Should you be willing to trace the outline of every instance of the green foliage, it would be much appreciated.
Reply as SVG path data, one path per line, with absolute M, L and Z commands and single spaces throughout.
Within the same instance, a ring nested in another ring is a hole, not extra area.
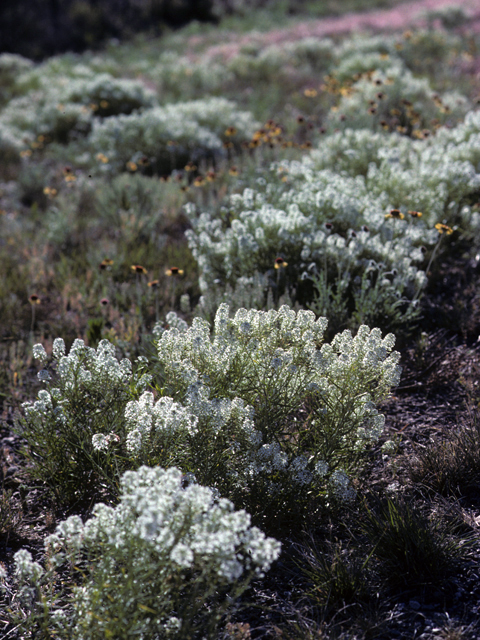
M 378 570 L 391 587 L 418 587 L 430 584 L 437 584 L 447 577 L 460 556 L 461 548 L 457 541 L 451 538 L 436 524 L 427 520 L 416 507 L 412 506 L 402 498 L 388 498 L 371 508 L 365 507 L 364 530 L 373 549 L 372 554 L 379 561 Z
M 310 584 L 309 596 L 325 611 L 335 612 L 349 605 L 358 604 L 368 599 L 370 589 L 366 567 L 369 558 L 362 559 L 357 549 L 344 548 L 340 543 L 331 543 L 327 542 L 321 547 L 313 538 L 300 548 L 299 568 Z
M 446 496 L 452 495 L 458 497 L 463 496 L 468 497 L 469 493 L 474 491 L 480 477 L 480 426 L 477 410 L 472 410 L 469 416 L 468 422 L 459 426 L 447 440 L 436 439 L 424 448 L 417 448 L 414 458 L 409 468 L 409 474 L 413 481 L 421 484 L 436 492 Z

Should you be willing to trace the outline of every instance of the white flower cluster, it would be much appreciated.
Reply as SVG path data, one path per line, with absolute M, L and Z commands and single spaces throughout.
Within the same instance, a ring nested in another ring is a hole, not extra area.
M 216 92 L 229 83 L 234 81 L 234 75 L 226 66 L 209 58 L 202 57 L 198 60 L 192 61 L 189 57 L 176 54 L 170 50 L 161 54 L 155 64 L 143 60 L 138 66 L 143 73 L 149 76 L 157 85 L 159 89 L 159 95 L 167 95 L 177 99 L 193 99 L 201 95 Z
M 362 281 L 375 282 L 385 290 L 385 296 L 396 299 L 406 295 L 410 300 L 421 290 L 426 276 L 421 268 L 426 263 L 422 247 L 430 247 L 439 239 L 436 230 L 427 227 L 421 219 L 402 220 L 395 226 L 384 215 L 397 204 L 384 192 L 375 194 L 366 178 L 342 176 L 327 169 L 314 170 L 306 163 L 284 164 L 280 167 L 287 170 L 294 184 L 287 191 L 274 170 L 265 191 L 249 189 L 232 197 L 230 210 L 233 219 L 230 227 L 224 228 L 220 220 L 207 213 L 191 218 L 193 228 L 186 233 L 190 247 L 200 267 L 200 287 L 205 294 L 220 287 L 234 286 L 239 277 L 252 277 L 262 273 L 273 290 L 276 286 L 275 260 L 279 256 L 284 257 L 287 264 L 285 275 L 292 289 L 298 286 L 299 279 L 321 273 L 330 286 L 337 286 L 340 280 L 345 280 L 344 287 L 360 291 Z
M 145 392 L 138 401 L 132 401 L 127 404 L 125 411 L 125 417 L 127 432 L 126 446 L 128 451 L 133 454 L 138 453 L 142 447 L 153 438 L 160 438 L 165 437 L 170 440 L 179 436 L 196 434 L 197 430 L 198 417 L 189 413 L 187 409 L 169 397 L 161 397 L 155 404 L 152 392 Z
M 144 83 L 137 80 L 115 78 L 107 73 L 99 73 L 88 79 L 81 79 L 71 80 L 64 88 L 65 96 L 61 102 L 80 103 L 89 106 L 93 104 L 96 108 L 111 115 L 123 113 L 127 114 L 139 109 L 152 107 L 156 102 L 156 96 L 154 91 L 146 87 Z
M 267 571 L 280 554 L 280 543 L 250 525 L 250 516 L 244 511 L 235 511 L 231 502 L 224 499 L 216 500 L 211 489 L 195 484 L 183 488 L 181 472 L 175 468 L 168 469 L 141 467 L 138 471 L 125 473 L 122 479 L 120 503 L 115 508 L 98 503 L 93 510 L 93 517 L 84 524 L 78 516 L 73 516 L 58 525 L 55 533 L 45 540 L 46 571 L 40 564 L 33 562 L 29 552 L 22 550 L 15 554 L 15 576 L 18 583 L 30 588 L 28 605 L 32 608 L 33 586 L 40 594 L 42 584 L 54 578 L 54 572 L 68 561 L 70 567 L 86 568 L 79 573 L 76 568 L 72 585 L 64 575 L 57 599 L 46 602 L 42 613 L 60 624 L 59 612 L 62 607 L 62 598 L 72 586 L 70 606 L 72 612 L 69 622 L 69 637 L 85 640 L 114 633 L 111 627 L 120 611 L 130 632 L 142 633 L 142 637 L 153 637 L 163 627 L 175 638 L 178 631 L 191 628 L 192 623 L 201 624 L 201 616 L 208 616 L 208 607 L 202 607 L 217 588 L 227 593 L 231 601 L 238 581 L 246 587 L 254 575 Z
M 24 73 L 19 73 L 15 79 L 17 93 L 23 93 L 22 88 L 30 89 L 27 94 L 11 100 L 1 115 L 1 121 L 6 125 L 19 128 L 24 135 L 47 135 L 61 142 L 68 142 L 70 132 L 85 135 L 90 131 L 96 112 L 102 116 L 123 113 L 153 106 L 156 102 L 155 92 L 147 88 L 142 81 L 117 78 L 108 73 L 95 73 L 94 69 L 84 65 L 79 65 L 67 70 L 63 68 L 59 59 L 56 64 L 47 63 L 31 69 L 31 64 L 23 69 Z
M 379 121 L 391 118 L 391 109 L 404 110 L 406 100 L 414 111 L 419 114 L 416 126 L 419 130 L 428 126 L 433 119 L 443 115 L 441 110 L 448 106 L 451 114 L 457 119 L 464 116 L 470 107 L 468 100 L 459 94 L 445 94 L 440 97 L 431 87 L 427 78 L 417 78 L 397 56 L 386 56 L 379 52 L 364 53 L 356 51 L 349 56 L 345 56 L 335 71 L 335 77 L 344 78 L 353 78 L 357 73 L 361 76 L 342 97 L 334 111 L 330 112 L 329 119 L 336 124 L 340 115 L 346 118 L 347 127 L 358 128 L 372 128 Z M 369 112 L 368 109 L 371 104 L 376 104 L 374 113 Z M 440 98 L 442 107 L 437 106 L 436 101 Z M 382 97 L 378 98 L 379 92 Z
M 0 77 L 3 84 L 7 86 L 11 83 L 13 83 L 17 80 L 19 75 L 28 71 L 33 67 L 33 62 L 29 59 L 17 54 L 9 53 L 2 53 L 0 56 Z
M 101 340 L 96 350 L 86 346 L 83 340 L 77 338 L 73 344 L 68 355 L 62 355 L 58 362 L 57 371 L 65 390 L 73 389 L 79 382 L 88 384 L 94 382 L 98 385 L 114 385 L 118 383 L 127 385 L 132 375 L 132 366 L 130 361 L 126 358 L 119 362 L 115 353 L 115 346 L 106 340 Z M 55 354 L 62 354 L 61 343 L 59 341 Z

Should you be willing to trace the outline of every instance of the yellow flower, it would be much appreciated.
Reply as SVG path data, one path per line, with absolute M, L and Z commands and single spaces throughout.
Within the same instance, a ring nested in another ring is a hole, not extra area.
M 131 267 L 132 271 L 133 271 L 138 274 L 142 274 L 146 275 L 147 273 L 147 271 L 143 266 L 139 265 L 132 265 Z
M 435 229 L 441 234 L 446 233 L 446 235 L 450 235 L 452 234 L 454 230 L 450 227 L 446 225 L 441 223 L 437 223 L 436 225 L 435 223 Z
M 104 259 L 99 265 L 99 269 L 101 270 L 105 270 L 112 266 L 114 262 L 113 260 L 109 259 Z
M 164 273 L 168 276 L 173 276 L 180 275 L 180 276 L 184 274 L 184 270 L 180 269 L 177 267 L 171 267 Z
M 385 218 L 402 219 L 406 218 L 405 217 L 403 213 L 400 210 L 396 209 L 392 209 L 389 213 L 385 215 Z

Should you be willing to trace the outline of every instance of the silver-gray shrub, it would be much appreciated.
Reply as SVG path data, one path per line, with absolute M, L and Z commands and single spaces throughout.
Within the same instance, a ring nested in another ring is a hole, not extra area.
M 430 228 L 440 221 L 453 227 L 458 225 L 467 236 L 477 238 L 480 230 L 478 214 L 470 208 L 480 183 L 480 111 L 471 111 L 456 127 L 439 129 L 435 135 L 425 140 L 415 140 L 393 133 L 373 133 L 366 129 L 355 130 L 351 129 L 326 137 L 321 147 L 311 152 L 310 157 L 305 159 L 305 165 L 311 170 L 329 169 L 351 176 L 364 175 L 366 179 L 365 185 L 368 192 L 379 199 L 382 206 L 421 211 L 423 215 L 422 219 Z
M 95 122 L 88 141 L 92 153 L 102 152 L 107 155 L 112 166 L 121 171 L 127 162 L 136 160 L 141 156 L 147 156 L 152 164 L 158 172 L 168 173 L 185 163 L 187 159 L 197 160 L 210 155 L 223 153 L 223 144 L 222 137 L 227 127 L 235 125 L 240 140 L 248 139 L 254 131 L 257 124 L 250 113 L 238 109 L 235 103 L 221 97 L 167 105 L 146 110 L 141 113 L 108 118 L 102 122 Z
M 116 508 L 99 503 L 93 508 L 93 516 L 84 523 L 79 516 L 72 516 L 58 525 L 55 533 L 45 538 L 45 555 L 42 563 L 34 562 L 30 553 L 24 549 L 16 553 L 14 579 L 18 587 L 18 597 L 21 605 L 17 621 L 22 631 L 38 632 L 47 629 L 57 637 L 65 639 L 92 640 L 109 637 L 121 639 L 136 637 L 162 639 L 212 638 L 225 611 L 247 587 L 253 577 L 265 573 L 280 554 L 280 543 L 250 525 L 250 515 L 244 511 L 235 511 L 231 502 L 217 498 L 211 489 L 195 484 L 186 486 L 181 470 L 143 467 L 135 472 L 127 472 L 122 476 L 120 501 Z
M 114 77 L 107 73 L 96 73 L 91 79 L 72 80 L 64 88 L 65 97 L 64 101 L 83 104 L 88 106 L 92 104 L 101 109 L 102 115 L 117 115 L 121 113 L 128 114 L 133 111 L 154 106 L 157 101 L 155 92 L 147 88 L 142 81 Z M 107 103 L 103 108 L 100 104 L 103 100 Z
M 85 65 L 80 65 L 64 71 L 56 65 L 42 65 L 24 73 L 17 79 L 17 92 L 21 95 L 10 102 L 0 114 L 0 122 L 6 127 L 13 127 L 22 131 L 22 138 L 32 139 L 39 135 L 47 136 L 52 140 L 66 143 L 77 137 L 83 137 L 88 134 L 97 113 L 103 117 L 152 107 L 156 102 L 156 94 L 140 81 L 113 77 L 110 73 L 95 73 L 93 69 Z M 45 71 L 45 78 L 39 72 L 40 68 Z M 22 92 L 22 85 L 27 88 Z

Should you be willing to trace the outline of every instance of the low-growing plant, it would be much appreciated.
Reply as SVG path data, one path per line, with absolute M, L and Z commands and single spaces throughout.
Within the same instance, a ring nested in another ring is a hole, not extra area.
M 4 481 L 0 487 L 0 544 L 7 547 L 9 536 L 21 519 L 21 510 L 18 505 L 15 507 L 12 499 L 13 494 L 13 490 L 5 488 Z
M 362 601 L 368 600 L 370 590 L 367 569 L 368 558 L 362 558 L 357 550 L 342 546 L 341 543 L 326 543 L 321 546 L 313 537 L 306 544 L 298 547 L 300 553 L 299 568 L 310 584 L 308 593 L 314 602 L 325 611 L 335 612 L 349 605 L 361 605 Z
M 16 92 L 16 85 L 18 77 L 23 73 L 31 69 L 33 65 L 32 61 L 17 54 L 9 53 L 0 53 L 0 105 L 4 104 L 14 96 Z
M 101 122 L 95 122 L 88 142 L 93 153 L 104 153 L 117 171 L 124 170 L 129 162 L 137 166 L 141 158 L 147 158 L 151 171 L 167 176 L 175 169 L 181 168 L 190 160 L 197 162 L 203 159 L 223 155 L 223 142 L 228 126 L 236 126 L 239 142 L 248 139 L 253 133 L 257 124 L 249 112 L 240 111 L 233 102 L 222 98 L 179 103 L 157 107 L 129 115 L 113 116 Z
M 400 220 L 391 219 L 385 195 L 372 197 L 366 183 L 361 176 L 349 178 L 327 170 L 312 172 L 307 163 L 284 163 L 273 166 L 260 186 L 245 189 L 242 194 L 234 194 L 220 217 L 206 212 L 197 217 L 194 205 L 187 208 L 193 228 L 186 232 L 190 248 L 199 265 L 200 273 L 199 283 L 203 294 L 211 297 L 211 291 L 234 288 L 239 277 L 265 278 L 264 307 L 269 289 L 275 302 L 284 294 L 304 305 L 313 302 L 315 311 L 330 318 L 335 331 L 347 327 L 357 328 L 362 323 L 379 324 L 384 329 L 392 329 L 418 318 L 418 300 L 426 280 L 423 268 L 428 250 L 438 239 L 438 231 L 426 228 L 422 220 L 399 213 Z M 286 176 L 287 183 L 282 182 L 282 176 Z
M 461 555 L 461 545 L 458 541 L 448 536 L 437 524 L 427 520 L 417 507 L 410 505 L 404 498 L 387 498 L 371 508 L 365 507 L 363 529 L 372 547 L 372 557 L 378 561 L 377 570 L 391 587 L 421 587 L 431 584 L 440 584 L 449 574 Z
M 414 458 L 409 465 L 409 474 L 412 480 L 444 496 L 468 497 L 470 492 L 476 493 L 476 489 L 480 476 L 480 422 L 477 410 L 470 410 L 467 423 L 460 425 L 447 440 L 436 438 L 425 447 L 417 447 Z
M 182 472 L 175 468 L 167 469 L 142 467 L 138 471 L 125 473 L 122 477 L 120 503 L 115 507 L 97 503 L 90 519 L 83 523 L 79 516 L 72 516 L 57 526 L 55 533 L 45 539 L 45 553 L 41 563 L 33 561 L 31 554 L 25 548 L 16 553 L 14 579 L 18 588 L 17 622 L 22 630 L 39 638 L 57 637 L 90 640 L 105 638 L 129 639 L 138 635 L 144 638 L 175 638 L 179 640 L 213 638 L 224 613 L 246 589 L 254 576 L 262 575 L 280 555 L 280 543 L 250 525 L 250 515 L 244 511 L 235 511 L 230 501 L 216 498 L 212 489 L 194 484 L 185 487 Z M 3 582 L 7 576 L 4 570 L 0 575 Z

